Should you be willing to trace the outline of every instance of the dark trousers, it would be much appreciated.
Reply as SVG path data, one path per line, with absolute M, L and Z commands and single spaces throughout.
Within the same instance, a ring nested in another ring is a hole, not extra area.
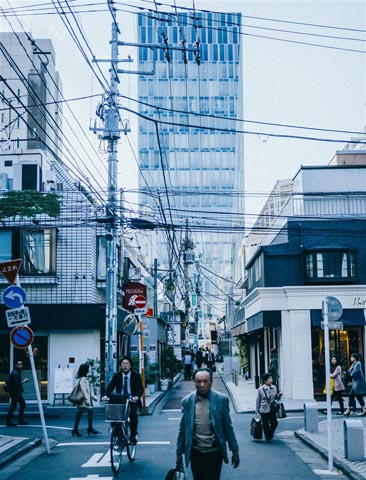
M 74 422 L 74 431 L 78 431 L 78 429 L 81 417 L 83 413 L 83 412 L 87 412 L 88 420 L 88 430 L 92 430 L 93 428 L 93 410 L 92 408 L 82 407 L 78 407 Z
M 337 400 L 339 404 L 340 408 L 340 410 L 343 414 L 344 410 L 344 403 L 342 395 L 342 391 L 334 391 L 331 399 L 333 402 L 333 399 Z
M 138 415 L 137 413 L 138 407 L 137 403 L 133 402 L 130 402 L 129 405 L 130 409 L 129 413 L 130 425 L 130 430 L 131 436 L 136 436 L 138 432 L 137 430 L 138 426 Z
M 263 426 L 263 430 L 266 440 L 271 440 L 278 425 L 277 417 L 276 413 L 269 412 L 271 413 L 261 413 L 262 424 Z
M 21 393 L 17 395 L 10 395 L 11 401 L 11 403 L 7 414 L 6 423 L 9 424 L 12 422 L 12 418 L 17 405 L 19 402 L 19 406 L 18 421 L 21 422 L 24 420 L 24 412 L 26 404 L 22 394 Z
M 349 396 L 349 406 L 350 408 L 354 406 L 355 407 L 356 407 L 355 398 L 357 399 L 360 404 L 361 408 L 365 406 L 365 403 L 363 399 L 363 395 L 356 395 L 353 389 L 352 389 Z
M 185 364 L 184 367 L 185 371 L 184 376 L 185 374 L 185 379 L 191 379 L 192 371 L 192 364 Z
M 221 454 L 219 450 L 213 451 L 215 452 L 203 453 L 193 448 L 192 447 L 190 456 L 191 468 L 194 480 L 220 480 L 220 476 L 221 472 L 223 459 Z

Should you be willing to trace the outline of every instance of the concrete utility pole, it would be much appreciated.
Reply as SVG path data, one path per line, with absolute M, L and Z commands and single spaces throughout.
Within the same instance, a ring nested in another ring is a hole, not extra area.
M 117 262 L 116 255 L 117 219 L 117 144 L 120 137 L 121 129 L 127 134 L 127 128 L 119 129 L 118 95 L 119 97 L 118 85 L 119 81 L 116 66 L 119 62 L 118 55 L 118 35 L 120 32 L 112 5 L 113 1 L 109 1 L 109 6 L 114 20 L 112 24 L 111 55 L 111 59 L 106 61 L 111 62 L 110 73 L 110 90 L 108 95 L 101 104 L 97 107 L 97 114 L 104 123 L 104 128 L 92 128 L 94 133 L 101 132 L 99 136 L 100 139 L 107 141 L 108 145 L 108 204 L 106 209 L 107 217 L 106 221 L 108 232 L 106 236 L 107 245 L 106 266 L 106 311 L 105 334 L 105 383 L 109 382 L 116 368 L 117 344 Z M 96 62 L 104 62 L 105 60 L 93 60 Z
M 189 345 L 189 341 L 190 311 L 191 307 L 190 294 L 190 290 L 191 282 L 189 272 L 189 266 L 193 264 L 195 259 L 194 251 L 193 250 L 194 246 L 193 242 L 190 238 L 188 232 L 188 220 L 186 220 L 186 233 L 184 241 L 184 251 L 183 255 L 184 271 L 185 298 L 185 313 L 186 335 L 186 349 Z
M 196 267 L 196 272 L 194 273 L 195 293 L 197 297 L 196 303 L 196 307 L 194 315 L 195 322 L 194 339 L 194 345 L 196 352 L 198 349 L 198 322 L 202 309 L 202 301 L 201 290 L 202 282 L 199 269 L 198 263 L 197 261 L 195 265 Z

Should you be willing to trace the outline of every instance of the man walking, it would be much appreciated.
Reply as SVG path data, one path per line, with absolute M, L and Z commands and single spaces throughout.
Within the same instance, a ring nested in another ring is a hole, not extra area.
M 23 384 L 29 381 L 28 377 L 22 380 L 21 376 L 21 372 L 23 367 L 22 361 L 17 361 L 14 369 L 11 371 L 8 382 L 9 388 L 9 394 L 11 401 L 6 420 L 6 427 L 13 427 L 17 425 L 12 422 L 12 417 L 18 403 L 19 403 L 18 425 L 29 425 L 24 419 L 24 412 L 26 405 L 25 401 L 23 397 Z
M 209 348 L 207 348 L 207 352 L 205 356 L 205 363 L 207 367 L 208 368 L 212 371 L 215 371 L 215 359 L 214 355 Z
M 121 371 L 114 374 L 111 381 L 107 387 L 106 394 L 102 399 L 104 401 L 109 398 L 114 390 L 115 390 L 117 394 L 121 396 L 122 401 L 129 398 L 133 401 L 130 404 L 130 414 L 129 412 L 131 436 L 130 439 L 131 444 L 137 444 L 137 436 L 138 418 L 137 411 L 140 406 L 141 409 L 141 397 L 143 393 L 143 388 L 141 376 L 140 374 L 132 370 L 132 361 L 130 357 L 124 356 L 121 361 Z
M 177 468 L 182 468 L 184 455 L 186 468 L 190 462 L 194 480 L 219 480 L 223 461 L 228 464 L 227 443 L 232 453 L 232 467 L 237 468 L 239 464 L 239 448 L 233 428 L 229 410 L 229 398 L 225 395 L 211 389 L 213 379 L 211 370 L 207 368 L 202 368 L 194 371 L 193 378 L 196 390 L 182 399 L 182 417 L 180 423 L 176 449 L 177 457 Z

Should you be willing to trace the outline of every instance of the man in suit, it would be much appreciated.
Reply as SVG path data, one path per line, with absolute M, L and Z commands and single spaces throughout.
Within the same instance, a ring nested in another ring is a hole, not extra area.
M 194 372 L 193 378 L 196 390 L 182 399 L 182 416 L 180 424 L 176 450 L 177 456 L 177 468 L 183 467 L 183 453 L 186 467 L 191 466 L 194 480 L 219 480 L 223 461 L 228 464 L 227 443 L 232 453 L 232 467 L 237 468 L 239 464 L 239 448 L 233 428 L 229 410 L 229 399 L 226 395 L 212 390 L 212 371 L 207 368 L 200 368 Z
M 12 418 L 18 402 L 19 404 L 18 425 L 29 425 L 24 419 L 24 412 L 26 405 L 23 395 L 23 384 L 29 381 L 28 377 L 22 380 L 21 373 L 23 366 L 22 361 L 17 361 L 15 367 L 11 372 L 8 380 L 9 390 L 8 392 L 11 400 L 11 403 L 7 414 L 6 423 L 6 427 L 12 427 L 17 425 L 12 422 Z
M 137 411 L 140 406 L 141 408 L 141 397 L 143 393 L 143 388 L 141 376 L 140 374 L 132 370 L 132 361 L 130 357 L 124 356 L 121 361 L 121 371 L 114 374 L 106 390 L 106 395 L 101 400 L 107 400 L 111 395 L 114 390 L 123 400 L 129 398 L 133 401 L 130 404 L 130 412 L 129 416 L 130 420 L 130 432 L 131 434 L 130 441 L 133 445 L 137 443 L 137 436 L 138 418 Z
M 205 363 L 207 367 L 208 368 L 212 370 L 210 371 L 215 371 L 215 359 L 214 355 L 209 348 L 207 348 L 207 352 L 205 356 Z

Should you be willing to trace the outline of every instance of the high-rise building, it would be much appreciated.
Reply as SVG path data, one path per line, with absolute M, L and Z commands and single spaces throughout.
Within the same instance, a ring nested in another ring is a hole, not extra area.
M 147 205 L 168 223 L 184 226 L 187 218 L 191 237 L 196 247 L 196 255 L 201 255 L 201 265 L 205 268 L 202 289 L 208 311 L 214 318 L 223 315 L 225 308 L 227 283 L 220 278 L 232 278 L 238 230 L 244 223 L 244 180 L 243 135 L 236 132 L 241 126 L 234 120 L 243 118 L 242 49 L 240 29 L 241 17 L 240 13 L 207 13 L 194 11 L 181 13 L 138 14 L 138 43 L 148 44 L 150 48 L 139 48 L 139 71 L 144 72 L 138 78 L 139 119 L 139 177 L 140 205 Z M 161 261 L 167 258 L 166 237 L 161 236 L 159 249 Z

